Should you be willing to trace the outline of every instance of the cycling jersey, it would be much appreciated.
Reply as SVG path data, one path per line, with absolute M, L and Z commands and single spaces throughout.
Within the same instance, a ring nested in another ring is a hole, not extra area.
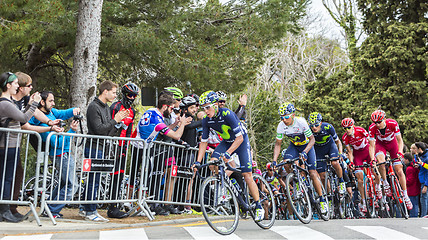
M 226 108 L 219 108 L 218 113 L 212 118 L 205 116 L 202 122 L 203 131 L 202 136 L 202 142 L 208 142 L 209 132 L 210 134 L 210 129 L 214 129 L 223 139 L 220 143 L 215 149 L 211 157 L 214 158 L 219 158 L 222 154 L 228 150 L 233 143 L 236 137 L 243 136 L 243 141 L 240 145 L 231 155 L 235 153 L 238 155 L 240 163 L 240 168 L 242 172 L 252 172 L 251 149 L 248 137 L 245 126 L 240 122 L 235 113 L 230 110 Z
M 205 116 L 202 122 L 203 132 L 201 142 L 208 142 L 210 128 L 215 130 L 223 139 L 224 141 L 229 142 L 233 142 L 237 137 L 242 135 L 246 135 L 246 129 L 244 125 L 240 122 L 235 113 L 230 110 L 226 108 L 219 108 L 217 114 L 212 118 Z
M 142 139 L 146 141 L 148 143 L 152 143 L 150 142 L 155 141 L 159 133 L 166 135 L 170 130 L 164 122 L 164 118 L 157 108 L 153 108 L 146 111 L 141 118 L 135 131 L 136 133 L 136 138 Z
M 305 119 L 300 117 L 295 117 L 292 125 L 288 126 L 282 121 L 278 124 L 277 131 L 277 138 L 278 140 L 282 140 L 285 134 L 286 137 L 287 136 L 291 143 L 296 146 L 301 146 L 306 144 L 309 143 L 309 137 L 313 135 Z
M 271 176 L 270 177 L 267 171 L 265 171 L 264 173 L 263 171 L 262 177 L 272 186 L 270 187 L 274 187 L 275 189 L 272 190 L 279 190 L 277 189 L 276 188 L 280 184 L 278 179 L 279 179 L 280 176 L 279 176 L 277 172 L 273 172 L 275 173 Z
M 338 140 L 338 137 L 333 126 L 331 124 L 324 122 L 322 122 L 320 128 L 321 128 L 319 132 L 313 132 L 313 133 L 315 140 L 315 147 L 326 145 L 331 142 L 334 141 Z
M 135 111 L 131 106 L 129 109 L 129 115 L 121 121 L 125 124 L 126 127 L 121 131 L 120 136 L 121 137 L 130 137 L 132 133 L 134 117 L 135 117 Z M 116 101 L 118 102 L 113 103 L 110 107 L 112 114 L 112 118 L 114 118 L 117 113 L 122 110 L 125 109 L 121 101 Z M 123 145 L 123 141 L 119 141 L 119 145 L 121 146 Z
M 350 145 L 355 150 L 361 150 L 365 148 L 369 144 L 368 139 L 368 135 L 367 131 L 363 128 L 362 127 L 354 126 L 354 131 L 353 135 L 350 136 L 345 133 L 342 138 L 343 141 L 345 145 Z
M 369 139 L 383 142 L 388 143 L 394 141 L 396 135 L 402 134 L 400 132 L 400 131 L 398 123 L 395 120 L 391 119 L 386 119 L 385 122 L 386 126 L 383 135 L 380 130 L 376 125 L 375 123 L 372 123 L 369 128 Z

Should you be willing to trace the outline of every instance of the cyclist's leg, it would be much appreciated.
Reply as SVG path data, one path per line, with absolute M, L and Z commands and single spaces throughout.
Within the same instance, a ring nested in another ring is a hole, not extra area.
M 340 182 L 343 182 L 343 175 L 342 168 L 339 163 L 339 160 L 335 160 L 337 161 L 332 161 L 331 163 L 336 172 L 337 177 L 338 177 Z M 338 158 L 339 156 L 339 152 L 337 148 L 337 146 L 333 141 L 328 145 L 330 145 L 329 150 L 329 155 L 330 159 Z
M 397 159 L 393 161 L 393 166 L 400 183 L 402 189 L 405 193 L 406 197 L 407 196 L 406 177 L 403 171 L 403 166 L 400 160 L 396 158 L 399 158 L 398 153 L 398 144 L 395 142 L 391 142 L 389 145 L 385 146 L 390 154 L 391 159 Z
M 316 169 L 316 157 L 314 148 L 312 147 L 308 153 L 307 154 L 308 158 L 306 162 L 307 162 L 307 164 L 310 176 L 313 182 L 316 193 L 317 191 L 318 196 L 322 196 L 322 184 L 318 177 L 320 177 Z M 298 147 L 301 153 L 306 146 L 306 145 Z M 322 199 L 321 198 L 321 202 L 326 200 Z
M 327 165 L 325 161 L 317 161 L 320 159 L 324 159 L 327 152 L 325 146 L 319 147 L 315 147 L 314 145 L 314 148 L 316 156 L 316 170 L 318 173 L 321 179 L 321 183 L 325 183 L 325 181 L 326 169 Z M 329 187 L 328 185 L 327 187 Z
M 364 198 L 365 198 L 363 182 L 364 178 L 364 174 L 362 169 L 360 168 L 356 168 L 358 169 L 355 169 L 354 173 L 357 179 L 358 186 L 357 186 L 361 197 L 360 199 L 360 203 L 363 204 L 364 204 Z M 363 164 L 363 161 L 367 159 L 366 158 L 368 153 L 368 147 L 362 150 L 355 150 L 353 151 L 354 161 L 354 165 L 358 166 Z
M 376 159 L 378 163 L 381 163 L 385 162 L 386 151 L 384 147 L 380 142 L 376 141 L 375 154 Z M 382 166 L 381 164 L 378 168 L 379 171 L 381 176 L 380 175 L 383 184 L 388 184 L 386 181 L 386 168 L 384 163 Z M 376 184 L 379 184 L 379 176 L 376 175 L 376 180 L 375 178 Z

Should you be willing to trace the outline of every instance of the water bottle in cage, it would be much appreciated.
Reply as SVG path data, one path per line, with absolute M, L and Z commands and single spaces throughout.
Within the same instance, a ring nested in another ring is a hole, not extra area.
M 237 179 L 231 178 L 231 181 L 232 183 L 238 191 L 239 192 L 241 192 L 241 189 L 237 181 L 235 180 Z

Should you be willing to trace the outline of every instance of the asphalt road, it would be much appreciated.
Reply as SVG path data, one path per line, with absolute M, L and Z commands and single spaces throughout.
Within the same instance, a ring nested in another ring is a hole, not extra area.
M 99 224 L 72 223 L 60 222 L 57 226 L 43 227 L 37 227 L 34 223 L 32 229 L 33 233 L 11 231 L 16 225 L 4 223 L 0 223 L 0 229 L 3 233 L 0 237 L 1 240 L 36 240 L 71 239 L 94 239 L 105 240 L 122 239 L 129 240 L 136 239 L 140 240 L 149 239 L 265 239 L 288 239 L 293 240 L 318 239 L 381 239 L 387 240 L 428 239 L 428 219 L 357 219 L 353 220 L 331 220 L 327 222 L 319 220 L 314 220 L 309 224 L 305 225 L 296 220 L 290 221 L 276 221 L 275 225 L 269 230 L 262 230 L 255 223 L 250 220 L 240 220 L 238 228 L 233 234 L 226 236 L 217 235 L 203 220 L 187 222 L 164 222 L 136 227 L 136 226 L 105 225 Z M 4 230 L 8 228 L 7 236 L 4 234 Z

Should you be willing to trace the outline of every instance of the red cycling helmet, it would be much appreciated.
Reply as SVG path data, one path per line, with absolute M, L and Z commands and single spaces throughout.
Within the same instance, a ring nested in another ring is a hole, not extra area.
M 351 118 L 347 118 L 343 119 L 341 123 L 342 127 L 352 127 L 354 124 L 354 120 Z
M 385 112 L 382 110 L 378 110 L 374 111 L 371 115 L 371 120 L 374 122 L 379 122 L 385 119 Z
M 267 163 L 266 168 L 268 170 L 272 170 L 273 168 L 271 163 Z

